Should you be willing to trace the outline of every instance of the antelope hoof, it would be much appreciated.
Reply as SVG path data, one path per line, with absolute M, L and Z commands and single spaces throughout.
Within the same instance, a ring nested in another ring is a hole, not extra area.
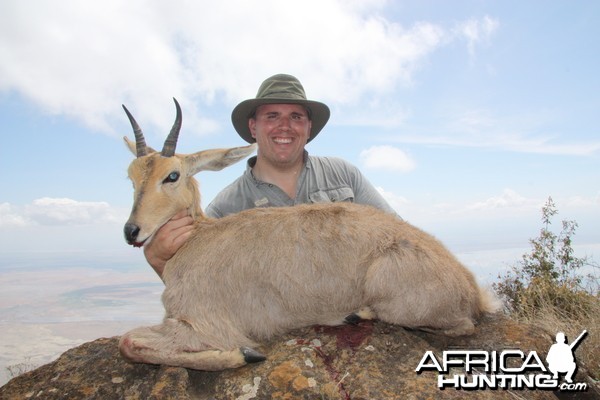
M 373 320 L 377 318 L 375 312 L 368 306 L 366 306 L 347 316 L 344 321 L 348 324 L 352 325 L 356 325 L 364 320 Z
M 348 315 L 344 320 L 345 323 L 351 325 L 358 325 L 358 324 L 362 319 L 358 314 L 354 313 Z
M 266 356 L 262 354 L 251 348 L 245 347 L 240 348 L 240 350 L 244 358 L 245 362 L 249 364 L 252 363 L 262 362 L 262 361 L 266 360 Z

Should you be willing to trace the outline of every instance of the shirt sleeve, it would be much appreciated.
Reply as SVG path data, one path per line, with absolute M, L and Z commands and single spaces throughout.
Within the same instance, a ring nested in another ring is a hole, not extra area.
M 388 203 L 381 194 L 362 173 L 358 168 L 351 164 L 346 163 L 350 176 L 355 196 L 354 201 L 359 204 L 371 205 L 372 206 L 382 210 L 391 214 L 397 215 L 396 211 Z
M 206 208 L 205 211 L 205 215 L 209 217 L 210 218 L 222 218 L 223 214 L 215 204 L 214 203 L 216 202 L 212 201 Z
M 343 200 L 345 198 L 358 204 L 369 205 L 391 214 L 398 216 L 396 212 L 388 203 L 381 194 L 368 180 L 356 166 L 340 158 L 334 157 L 313 157 L 314 164 L 320 172 L 316 173 L 319 189 L 328 193 L 340 191 L 341 194 L 337 200 Z M 346 190 L 351 193 L 346 195 Z

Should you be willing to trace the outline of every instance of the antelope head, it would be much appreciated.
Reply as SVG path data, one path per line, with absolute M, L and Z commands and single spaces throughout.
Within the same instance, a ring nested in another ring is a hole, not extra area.
M 174 99 L 177 112 L 174 124 L 164 144 L 162 151 L 158 152 L 146 145 L 142 131 L 134 118 L 124 105 L 123 106 L 134 131 L 135 143 L 124 137 L 127 146 L 136 157 L 129 166 L 128 175 L 134 186 L 134 201 L 130 216 L 124 227 L 124 235 L 128 244 L 139 247 L 150 241 L 157 230 L 179 211 L 187 209 L 193 218 L 205 218 L 200 207 L 200 196 L 197 183 L 193 176 L 203 170 L 218 171 L 245 158 L 255 150 L 255 145 L 226 149 L 206 150 L 191 154 L 176 154 L 175 150 L 182 123 L 182 113 L 178 101 Z

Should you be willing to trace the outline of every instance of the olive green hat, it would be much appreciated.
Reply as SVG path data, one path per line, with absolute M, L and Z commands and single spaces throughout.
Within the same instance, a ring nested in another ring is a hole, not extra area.
M 315 101 L 307 100 L 305 92 L 303 87 L 299 80 L 293 76 L 284 74 L 279 74 L 266 79 L 261 85 L 255 98 L 246 100 L 237 105 L 234 109 L 231 116 L 233 125 L 240 136 L 249 143 L 254 143 L 255 139 L 253 138 L 248 125 L 248 121 L 254 114 L 258 106 L 266 104 L 300 104 L 305 106 L 309 111 L 309 116 L 312 123 L 312 127 L 308 141 L 309 142 L 320 132 L 327 122 L 330 116 L 330 111 L 327 105 L 323 103 Z

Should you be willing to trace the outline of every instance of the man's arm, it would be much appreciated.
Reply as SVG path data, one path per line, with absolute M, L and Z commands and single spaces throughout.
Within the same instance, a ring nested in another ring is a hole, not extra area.
M 355 202 L 361 204 L 365 204 L 370 205 L 382 210 L 391 214 L 397 215 L 397 213 L 389 204 L 377 189 L 363 176 L 364 180 L 355 194 L 356 195 Z
M 372 206 L 399 217 L 397 213 L 389 204 L 381 194 L 362 173 L 357 167 L 347 162 L 346 164 L 351 176 L 353 190 L 355 196 L 354 201 L 359 204 L 371 205 Z

